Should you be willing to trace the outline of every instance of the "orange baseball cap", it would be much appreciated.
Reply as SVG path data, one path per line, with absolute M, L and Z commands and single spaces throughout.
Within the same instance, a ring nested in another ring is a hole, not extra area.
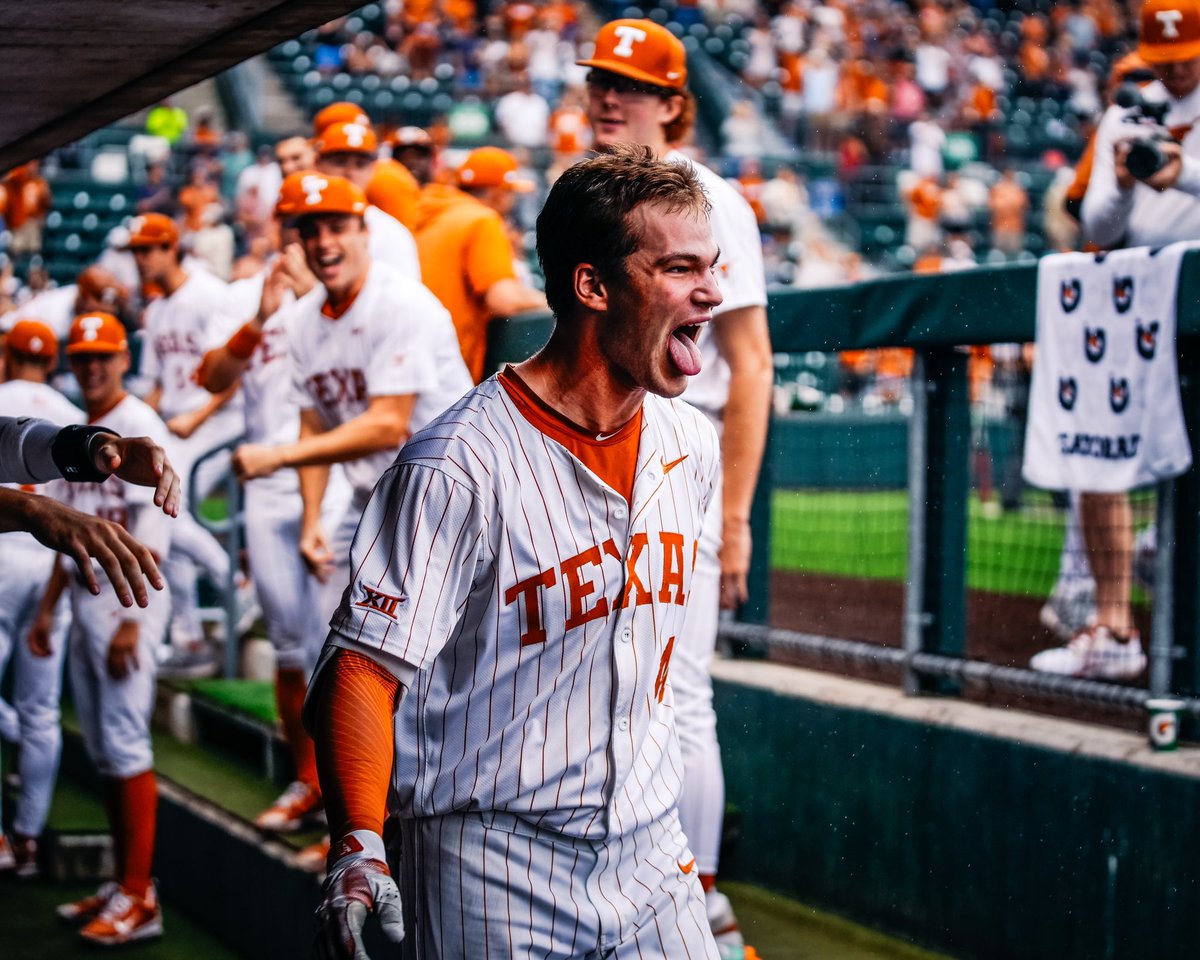
M 459 185 L 472 188 L 501 187 L 517 192 L 528 192 L 534 189 L 534 182 L 518 177 L 519 164 L 515 157 L 503 149 L 492 147 L 482 147 L 471 152 L 457 171 Z
M 350 122 L 346 123 L 333 123 L 322 132 L 314 143 L 315 150 L 319 156 L 344 152 L 374 155 L 378 149 L 378 140 L 372 128 L 367 124 Z
M 319 111 L 313 119 L 313 128 L 314 136 L 320 136 L 327 128 L 336 123 L 355 123 L 365 126 L 371 126 L 370 119 L 361 106 L 347 101 L 342 101 L 331 104 Z
M 1200 57 L 1200 0 L 1146 0 L 1141 9 L 1138 53 L 1150 64 L 1189 60 Z
M 276 208 L 277 216 L 294 217 L 323 213 L 363 215 L 368 205 L 365 193 L 358 187 L 343 177 L 312 172 L 295 172 L 285 179 Z
M 133 218 L 128 227 L 130 236 L 127 245 L 131 249 L 161 245 L 174 246 L 180 241 L 178 228 L 172 219 L 160 213 L 149 213 Z
M 682 42 L 663 26 L 647 19 L 618 19 L 605 24 L 597 34 L 593 56 L 589 59 L 577 61 L 578 65 L 601 69 L 640 81 L 677 90 L 685 89 L 687 80 L 686 52 Z
M 90 312 L 76 318 L 70 329 L 66 351 L 68 355 L 83 353 L 115 353 L 128 349 L 127 337 L 125 328 L 115 316 L 102 312 Z
M 42 357 L 53 363 L 57 355 L 58 346 L 56 337 L 52 329 L 43 322 L 30 319 L 19 320 L 10 330 L 5 341 L 7 347 L 20 354 L 31 357 Z

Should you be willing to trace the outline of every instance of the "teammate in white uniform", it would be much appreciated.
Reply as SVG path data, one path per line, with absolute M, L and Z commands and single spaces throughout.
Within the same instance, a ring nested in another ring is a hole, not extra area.
M 276 657 L 276 705 L 296 770 L 296 781 L 255 821 L 258 828 L 274 832 L 292 832 L 318 816 L 322 806 L 311 739 L 300 720 L 308 679 L 325 636 L 328 613 L 319 615 L 315 579 L 305 566 L 299 547 L 303 507 L 296 470 L 285 468 L 245 484 L 245 527 L 249 565 Z M 228 342 L 206 354 L 198 380 L 211 391 L 219 392 L 240 378 L 246 402 L 246 442 L 274 447 L 298 440 L 300 417 L 293 390 L 293 374 L 288 345 L 289 325 L 297 297 L 308 293 L 318 282 L 307 266 L 290 213 L 304 199 L 303 180 L 307 173 L 299 172 L 283 179 L 275 219 L 280 223 L 282 252 L 270 269 L 252 279 L 234 284 L 238 294 L 253 294 L 253 305 L 244 302 L 242 313 L 252 317 Z M 332 484 L 324 499 L 323 514 L 338 521 L 347 508 L 348 489 L 343 481 Z M 324 846 L 319 853 L 313 866 L 324 867 Z
M 0 614 L 0 677 L 11 660 L 13 705 L 18 719 L 21 781 L 12 826 L 12 844 L 0 833 L 0 869 L 13 868 L 21 878 L 37 875 L 37 842 L 45 826 L 61 753 L 59 707 L 65 635 L 71 621 L 65 604 L 60 604 L 52 630 L 51 652 L 48 656 L 34 656 L 25 639 L 55 561 L 55 553 L 38 543 L 30 533 L 15 532 L 0 535 Z M 0 384 L 0 409 L 38 417 L 62 426 L 81 423 L 85 415 L 46 382 L 58 356 L 57 338 L 45 323 L 24 319 L 13 326 L 5 340 L 4 357 L 7 381 Z M 27 492 L 47 495 L 46 486 L 25 486 Z
M 556 181 L 538 222 L 538 245 L 558 326 L 539 355 L 484 382 L 409 442 L 378 485 L 354 539 L 351 579 L 315 675 L 307 707 L 335 844 L 318 916 L 320 956 L 350 957 L 367 909 L 374 909 L 393 940 L 408 930 L 417 957 L 717 957 L 692 856 L 674 810 L 682 773 L 673 719 L 672 673 L 707 503 L 714 490 L 719 451 L 714 430 L 694 408 L 672 400 L 701 365 L 694 339 L 720 300 L 706 199 L 692 172 L 632 149 L 577 165 Z M 402 910 L 380 834 L 388 800 L 401 825 Z
M 377 136 L 368 124 L 357 123 L 334 123 L 322 130 L 314 144 L 317 154 L 317 170 L 327 175 L 345 177 L 365 192 L 371 180 L 378 148 Z M 414 238 L 406 227 L 379 207 L 368 205 L 362 216 L 370 232 L 369 250 L 372 260 L 389 265 L 408 278 L 419 281 L 421 277 L 418 253 Z
M 298 201 L 287 211 L 297 220 L 307 265 L 321 283 L 286 310 L 278 322 L 286 327 L 295 397 L 300 407 L 300 438 L 275 444 L 251 443 L 237 448 L 233 465 L 244 481 L 269 476 L 284 468 L 300 468 L 300 492 L 303 503 L 300 550 L 308 565 L 323 583 L 316 596 L 316 611 L 325 623 L 337 605 L 347 574 L 351 538 L 374 485 L 409 436 L 460 397 L 471 384 L 448 313 L 426 288 L 368 257 L 368 232 L 361 217 L 367 205 L 361 190 L 343 178 L 300 173 Z M 329 464 L 340 463 L 353 492 L 350 502 L 332 529 L 322 514 Z
M 184 271 L 180 259 L 178 231 L 173 221 L 160 214 L 148 214 L 131 221 L 129 245 L 134 254 L 142 281 L 160 286 L 166 295 L 147 304 L 143 323 L 145 338 L 141 359 L 141 374 L 155 384 L 146 400 L 159 413 L 174 436 L 171 450 L 184 484 L 185 506 L 191 502 L 190 481 L 195 463 L 206 453 L 237 438 L 244 431 L 243 406 L 236 384 L 214 396 L 192 380 L 206 350 L 224 341 L 236 324 L 227 284 L 203 270 Z M 165 571 L 172 590 L 172 641 L 176 652 L 168 669 L 179 675 L 213 671 L 215 664 L 205 651 L 196 595 L 197 563 L 204 568 L 216 586 L 224 586 L 229 580 L 229 557 L 214 537 L 185 508 L 173 532 L 172 549 Z M 201 498 L 210 492 L 227 468 L 227 459 L 214 456 L 196 471 L 195 496 Z
M 766 317 L 766 295 L 760 238 L 755 217 L 746 201 L 719 175 L 670 148 L 686 136 L 694 119 L 694 103 L 686 87 L 686 55 L 682 43 L 663 27 L 648 20 L 616 20 L 605 25 L 597 35 L 594 56 L 580 65 L 589 66 L 587 108 L 597 148 L 608 149 L 620 142 L 649 146 L 658 157 L 688 165 L 697 175 L 712 204 L 711 225 L 722 256 L 718 276 L 724 300 L 699 342 L 704 361 L 700 374 L 691 381 L 683 397 L 706 413 L 721 434 L 722 484 L 710 510 L 700 544 L 694 589 L 674 677 L 677 722 L 686 775 L 679 806 L 680 821 L 695 853 L 712 926 L 724 959 L 740 960 L 745 948 L 729 900 L 715 888 L 724 810 L 724 783 L 709 670 L 715 647 L 719 608 L 734 609 L 746 599 L 750 551 L 749 513 L 766 439 L 773 379 L 773 362 Z
M 151 876 L 157 797 L 149 725 L 155 690 L 156 648 L 166 625 L 170 598 L 154 594 L 146 608 L 123 608 L 109 591 L 94 595 L 59 562 L 42 597 L 28 642 L 35 652 L 49 653 L 54 609 L 64 587 L 68 587 L 73 617 L 70 638 L 69 674 L 86 748 L 101 775 L 113 838 L 117 874 L 92 897 L 59 907 L 60 917 L 83 924 L 79 934 L 87 941 L 110 946 L 162 934 L 162 920 Z M 160 443 L 167 442 L 168 430 L 151 408 L 123 390 L 122 378 L 131 365 L 123 326 L 112 315 L 95 313 L 82 315 L 72 325 L 67 352 L 72 370 L 79 382 L 89 421 L 123 434 L 148 435 Z M 156 554 L 163 556 L 169 547 L 171 521 L 153 505 L 151 490 L 115 480 L 67 485 L 65 494 L 74 508 L 118 522 Z

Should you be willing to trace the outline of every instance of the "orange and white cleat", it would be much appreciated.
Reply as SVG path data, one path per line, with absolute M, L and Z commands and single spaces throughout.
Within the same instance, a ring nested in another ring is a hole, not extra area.
M 72 924 L 81 924 L 86 923 L 98 915 L 110 899 L 119 889 L 119 885 L 114 881 L 108 881 L 100 886 L 96 893 L 76 901 L 59 905 L 56 909 L 56 913 L 59 919 Z
M 294 781 L 273 804 L 256 818 L 254 826 L 263 831 L 277 833 L 287 833 L 294 832 L 310 825 L 324 822 L 324 805 L 319 789 L 300 781 Z
M 324 838 L 300 850 L 297 855 L 298 865 L 304 870 L 316 873 L 323 873 L 326 868 L 328 855 L 330 850 L 330 838 L 327 834 Z
M 91 943 L 106 946 L 114 946 L 158 937 L 163 934 L 162 915 L 155 887 L 151 884 L 145 897 L 136 896 L 119 886 L 98 914 L 79 931 L 80 937 Z

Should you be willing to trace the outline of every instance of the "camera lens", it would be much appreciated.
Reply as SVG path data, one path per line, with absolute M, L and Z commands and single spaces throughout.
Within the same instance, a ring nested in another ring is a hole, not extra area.
M 1126 158 L 1126 167 L 1131 175 L 1140 180 L 1144 180 L 1152 176 L 1160 170 L 1166 164 L 1166 157 L 1157 142 L 1142 140 L 1133 143 Z

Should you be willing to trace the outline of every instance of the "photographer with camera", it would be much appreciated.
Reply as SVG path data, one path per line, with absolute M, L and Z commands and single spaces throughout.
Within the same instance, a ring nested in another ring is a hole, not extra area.
M 1141 9 L 1138 53 L 1152 68 L 1158 80 L 1140 89 L 1130 83 L 1118 91 L 1115 104 L 1106 111 L 1097 133 L 1094 167 L 1081 210 L 1085 239 L 1105 250 L 1123 246 L 1157 245 L 1200 237 L 1200 131 L 1195 124 L 1200 117 L 1200 0 L 1147 0 Z

